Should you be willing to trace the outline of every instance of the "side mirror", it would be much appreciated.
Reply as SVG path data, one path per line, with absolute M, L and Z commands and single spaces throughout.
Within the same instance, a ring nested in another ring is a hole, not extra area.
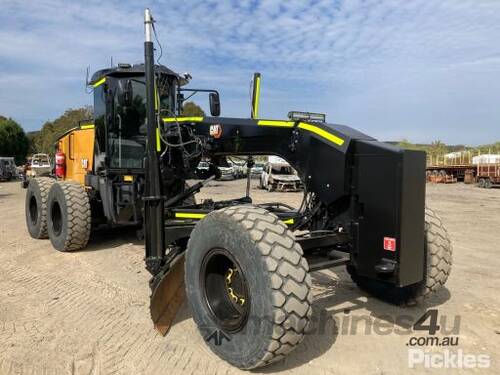
M 123 107 L 128 107 L 132 106 L 133 96 L 133 91 L 132 84 L 131 80 L 119 80 L 118 82 L 117 91 L 117 95 L 118 103 Z
M 210 93 L 209 95 L 209 99 L 210 111 L 211 115 L 216 117 L 220 115 L 220 99 L 218 93 Z

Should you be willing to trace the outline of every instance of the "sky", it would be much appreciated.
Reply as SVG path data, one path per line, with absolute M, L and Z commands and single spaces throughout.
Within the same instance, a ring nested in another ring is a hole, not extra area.
M 143 61 L 143 9 L 150 7 L 157 22 L 156 27 L 163 52 L 160 62 L 181 73 L 188 72 L 194 77 L 190 86 L 198 88 L 216 88 L 221 92 L 222 116 L 248 117 L 250 113 L 250 81 L 254 71 L 262 74 L 260 118 L 282 119 L 291 109 L 326 113 L 328 122 L 346 124 L 381 140 L 409 140 L 413 142 L 443 141 L 450 144 L 475 145 L 500 141 L 500 0 L 494 0 L 242 0 L 95 1 L 91 0 L 0 0 L 0 114 L 14 118 L 28 131 L 40 129 L 45 121 L 55 119 L 67 109 L 92 104 L 92 98 L 85 90 L 86 68 L 92 72 L 118 62 L 139 63 Z M 200 96 L 197 101 L 206 108 L 207 98 Z

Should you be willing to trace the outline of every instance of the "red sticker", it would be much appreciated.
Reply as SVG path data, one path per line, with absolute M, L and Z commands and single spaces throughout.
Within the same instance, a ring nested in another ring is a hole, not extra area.
M 391 251 L 396 251 L 396 239 L 391 237 L 384 237 L 384 241 L 383 244 L 384 250 Z

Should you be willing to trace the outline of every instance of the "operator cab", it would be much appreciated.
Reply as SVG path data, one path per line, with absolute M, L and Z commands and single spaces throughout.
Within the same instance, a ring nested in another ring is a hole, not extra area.
M 144 162 L 146 131 L 146 91 L 144 75 L 144 64 L 133 65 L 125 64 L 120 64 L 116 67 L 97 71 L 93 76 L 89 84 L 93 89 L 94 96 L 95 142 L 95 171 L 113 169 L 134 171 L 144 168 Z M 174 116 L 179 115 L 181 106 L 178 102 L 178 88 L 188 83 L 188 80 L 162 65 L 155 65 L 155 71 L 157 78 L 157 88 L 162 116 Z

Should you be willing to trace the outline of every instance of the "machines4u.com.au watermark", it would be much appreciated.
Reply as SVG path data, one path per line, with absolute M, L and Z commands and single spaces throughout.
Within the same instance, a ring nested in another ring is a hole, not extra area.
M 424 369 L 429 368 L 455 369 L 486 368 L 491 367 L 491 359 L 489 354 L 484 352 L 466 352 L 460 346 L 460 337 L 461 315 L 450 316 L 438 313 L 437 309 L 429 309 L 416 322 L 414 317 L 410 315 L 380 315 L 376 317 L 369 315 L 350 315 L 347 310 L 343 315 L 332 315 L 324 310 L 312 317 L 312 323 L 307 331 L 307 335 L 373 335 L 384 336 L 393 334 L 401 336 L 407 336 L 406 345 L 408 352 L 408 367 Z M 273 321 L 262 317 L 248 317 L 249 323 L 245 329 L 247 335 L 260 335 L 264 332 L 267 324 L 273 325 Z M 205 340 L 219 346 L 231 341 L 231 336 L 214 327 L 205 327 L 206 336 Z M 286 317 L 289 326 L 295 326 L 293 315 Z

